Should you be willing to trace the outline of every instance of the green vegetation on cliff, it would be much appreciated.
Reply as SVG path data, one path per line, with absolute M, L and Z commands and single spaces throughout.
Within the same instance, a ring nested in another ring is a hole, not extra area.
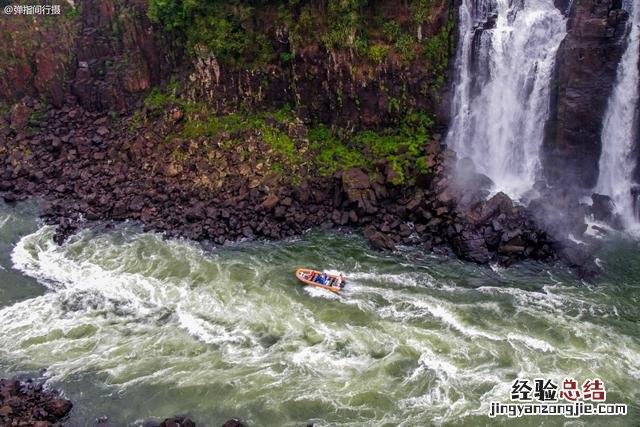
M 395 183 L 399 184 L 405 181 L 411 172 L 427 173 L 428 169 L 425 162 L 423 150 L 430 138 L 430 131 L 434 121 L 423 112 L 408 114 L 399 126 L 378 131 L 370 130 L 358 132 L 352 135 L 341 135 L 341 131 L 331 130 L 322 124 L 309 131 L 309 137 L 311 152 L 314 157 L 314 162 L 321 166 L 318 170 L 320 175 L 330 175 L 341 169 L 357 166 L 372 171 L 377 162 L 384 160 L 388 162 L 396 173 Z
M 152 89 L 145 103 L 150 112 L 168 111 L 167 106 L 181 110 L 185 117 L 166 134 L 166 140 L 214 141 L 217 146 L 246 155 L 245 149 L 259 139 L 261 149 L 250 154 L 283 176 L 331 175 L 344 168 L 359 166 L 373 174 L 382 168 L 392 169 L 397 183 L 408 181 L 417 173 L 426 172 L 430 163 L 423 152 L 434 126 L 434 102 L 422 101 L 436 99 L 443 84 L 453 49 L 454 10 L 447 0 L 408 0 L 404 2 L 360 0 L 281 0 L 273 1 L 251 0 L 211 1 L 149 0 L 148 17 L 172 34 L 177 42 L 183 44 L 188 55 L 204 58 L 203 52 L 215 55 L 215 66 L 206 65 L 194 81 L 216 81 L 208 86 L 185 83 L 185 92 L 171 84 L 163 91 Z M 326 80 L 317 79 L 315 66 L 323 61 L 332 67 Z M 401 71 L 420 70 L 418 79 L 387 77 Z M 229 75 L 240 70 L 238 80 L 247 84 L 235 94 L 236 77 L 229 82 Z M 185 160 L 184 150 L 178 149 L 174 158 Z M 266 92 L 271 96 L 271 102 L 262 102 Z M 283 98 L 274 102 L 274 93 L 281 93 Z M 334 121 L 333 114 L 350 119 Z M 316 91 L 312 88 L 315 81 L 322 90 Z M 366 120 L 354 119 L 361 113 Z M 340 68 L 352 71 L 344 75 Z
M 263 152 L 252 152 L 252 156 L 260 156 L 260 161 L 271 165 L 271 170 L 291 179 L 304 175 L 329 176 L 343 169 L 354 167 L 360 167 L 373 173 L 377 164 L 382 160 L 389 164 L 395 173 L 395 184 L 403 183 L 416 173 L 427 173 L 428 169 L 424 148 L 430 140 L 430 133 L 435 121 L 424 112 L 409 112 L 397 126 L 380 130 L 369 130 L 349 132 L 341 128 L 330 128 L 323 124 L 307 127 L 297 117 L 297 112 L 289 105 L 274 111 L 265 110 L 256 112 L 242 111 L 224 115 L 217 115 L 209 111 L 205 105 L 190 102 L 171 92 L 163 92 L 154 88 L 144 101 L 150 118 L 157 118 L 175 108 L 183 112 L 186 117 L 166 135 L 165 143 L 176 141 L 202 141 L 209 145 L 208 141 L 216 141 L 220 148 L 237 150 L 244 155 L 250 155 L 243 150 L 248 140 L 259 140 L 267 149 Z M 187 161 L 188 155 L 177 147 L 173 153 L 174 160 Z M 176 92 L 178 86 L 173 82 L 168 88 Z M 137 126 L 140 117 L 136 116 L 131 124 Z
M 407 0 L 400 5 L 393 2 L 376 2 L 369 0 L 283 0 L 275 1 L 253 0 L 210 1 L 202 2 L 191 0 L 149 0 L 148 15 L 152 21 L 158 23 L 183 41 L 188 51 L 193 53 L 198 45 L 206 46 L 222 64 L 255 68 L 280 58 L 285 62 L 291 58 L 291 52 L 278 53 L 282 46 L 274 46 L 272 37 L 268 37 L 267 31 L 278 33 L 281 40 L 284 36 L 293 51 L 318 42 L 331 51 L 348 51 L 360 58 L 376 64 L 382 63 L 392 51 L 403 61 L 413 61 L 425 50 L 432 52 L 438 49 L 445 50 L 439 56 L 448 55 L 449 45 L 442 42 L 440 35 L 423 37 L 423 27 L 429 32 L 435 18 L 431 14 L 443 0 Z

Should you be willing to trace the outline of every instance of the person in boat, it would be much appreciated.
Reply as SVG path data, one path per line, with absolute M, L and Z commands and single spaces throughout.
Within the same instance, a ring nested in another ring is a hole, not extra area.
M 321 275 L 316 276 L 315 280 L 314 281 L 322 285 L 325 285 L 327 281 L 328 277 L 327 273 L 324 273 Z

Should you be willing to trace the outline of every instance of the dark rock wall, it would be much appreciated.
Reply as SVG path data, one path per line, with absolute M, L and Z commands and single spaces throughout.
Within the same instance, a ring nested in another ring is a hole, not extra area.
M 431 114 L 444 130 L 448 121 L 447 88 L 452 72 L 418 48 L 416 57 L 406 61 L 392 51 L 378 64 L 347 49 L 329 50 L 320 41 L 310 38 L 308 42 L 292 46 L 286 28 L 275 26 L 269 19 L 268 6 L 264 6 L 256 18 L 266 34 L 275 52 L 279 55 L 292 52 L 292 60 L 285 62 L 275 61 L 256 69 L 235 69 L 221 65 L 213 54 L 204 50 L 196 52 L 193 71 L 189 77 L 188 90 L 193 100 L 204 101 L 216 111 L 222 113 L 234 112 L 241 108 L 279 108 L 285 103 L 298 106 L 301 116 L 305 120 L 337 125 L 346 129 L 369 129 L 395 125 L 409 111 L 422 111 Z M 422 41 L 445 32 L 445 40 L 438 43 L 440 54 L 448 58 L 449 68 L 455 58 L 457 30 L 457 2 L 453 0 L 434 0 L 429 6 L 429 16 L 421 27 Z M 404 8 L 391 1 L 382 1 L 375 4 L 384 11 L 387 18 L 406 23 L 408 17 L 404 15 Z
M 255 8 L 254 17 L 274 51 L 275 59 L 256 68 L 245 68 L 219 64 L 214 54 L 203 49 L 185 53 L 184 41 L 178 42 L 147 17 L 147 0 L 81 0 L 76 11 L 63 4 L 63 15 L 49 19 L 46 24 L 24 16 L 3 17 L 12 31 L 0 32 L 0 100 L 10 105 L 26 96 L 45 99 L 58 108 L 71 96 L 87 109 L 95 111 L 122 111 L 130 109 L 150 88 L 166 83 L 171 77 L 183 81 L 182 88 L 194 100 L 207 103 L 210 110 L 223 115 L 248 107 L 253 109 L 280 108 L 286 103 L 298 106 L 303 118 L 351 129 L 378 128 L 397 124 L 409 111 L 421 111 L 433 116 L 444 129 L 449 111 L 445 99 L 449 72 L 446 66 L 455 55 L 457 6 L 454 0 L 436 0 L 430 5 L 420 32 L 421 41 L 446 34 L 438 47 L 445 60 L 429 58 L 422 43 L 416 43 L 416 56 L 409 62 L 392 53 L 378 64 L 349 50 L 329 51 L 316 36 L 297 46 L 292 46 L 286 28 L 273 21 L 275 6 L 268 4 Z M 409 22 L 404 9 L 391 0 L 376 2 L 375 7 L 383 9 L 398 22 Z M 281 60 L 281 55 L 292 56 L 287 61 Z
M 635 144 L 636 166 L 633 177 L 636 182 L 640 182 L 640 102 L 636 105 L 635 118 Z M 639 88 L 638 89 L 640 94 L 640 79 L 638 83 Z M 640 69 L 640 61 L 638 64 L 639 71 Z
M 159 83 L 171 72 L 172 53 L 162 42 L 160 33 L 156 31 L 146 16 L 146 0 L 138 0 L 120 2 L 109 0 L 84 0 L 81 4 L 81 30 L 75 45 L 75 68 L 70 81 L 71 91 L 85 108 L 98 109 L 124 110 L 133 103 L 135 94 L 142 92 Z
M 620 0 L 575 0 L 570 7 L 568 19 L 568 34 L 558 50 L 555 74 L 552 90 L 551 108 L 542 155 L 545 174 L 551 184 L 561 186 L 567 185 L 590 190 L 598 181 L 598 165 L 601 149 L 600 137 L 603 118 L 616 76 L 617 66 L 624 49 L 624 38 L 628 14 L 622 9 Z
M 78 2 L 75 10 L 68 4 L 63 2 L 61 15 L 44 17 L 21 15 L 2 16 L 2 21 L 7 30 L 0 32 L 0 101 L 11 103 L 25 96 L 41 98 L 56 106 L 61 106 L 71 94 L 85 107 L 96 110 L 122 110 L 130 106 L 137 94 L 160 82 L 169 72 L 174 61 L 172 53 L 146 17 L 146 0 L 132 0 L 125 2 L 110 0 L 84 0 Z

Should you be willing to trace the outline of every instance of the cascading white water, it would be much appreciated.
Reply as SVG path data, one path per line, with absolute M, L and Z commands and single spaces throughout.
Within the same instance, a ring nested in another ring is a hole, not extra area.
M 539 166 L 539 151 L 543 138 L 543 130 L 549 111 L 549 88 L 557 50 L 566 33 L 566 20 L 551 0 L 510 1 L 506 0 L 464 0 L 460 8 L 460 44 L 458 52 L 456 84 L 452 108 L 452 122 L 447 137 L 447 144 L 458 153 L 459 158 L 470 157 L 479 171 L 490 177 L 496 185 L 495 190 L 503 191 L 514 197 L 519 197 L 533 186 Z
M 633 173 L 636 163 L 634 156 L 634 142 L 637 136 L 637 119 L 636 114 L 639 96 L 639 72 L 638 68 L 640 56 L 640 0 L 625 2 L 625 9 L 630 11 L 629 24 L 631 28 L 628 35 L 627 47 L 618 66 L 616 83 L 608 104 L 605 116 L 601 138 L 602 144 L 602 152 L 599 164 L 599 178 L 596 188 L 596 192 L 610 196 L 615 205 L 615 211 L 621 215 L 625 228 L 638 228 L 638 217 L 634 210 L 631 189 L 633 185 Z

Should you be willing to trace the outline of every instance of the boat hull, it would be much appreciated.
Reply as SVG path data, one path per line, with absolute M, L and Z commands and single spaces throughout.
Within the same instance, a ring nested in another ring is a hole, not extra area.
M 324 285 L 313 281 L 312 279 L 318 275 L 324 274 L 321 272 L 309 269 L 298 269 L 295 274 L 297 279 L 304 283 L 308 285 L 317 287 L 325 289 L 335 293 L 339 294 L 341 290 L 341 286 L 339 284 L 338 286 Z M 338 275 L 334 275 L 328 274 L 328 276 L 332 282 L 339 283 L 340 279 Z

